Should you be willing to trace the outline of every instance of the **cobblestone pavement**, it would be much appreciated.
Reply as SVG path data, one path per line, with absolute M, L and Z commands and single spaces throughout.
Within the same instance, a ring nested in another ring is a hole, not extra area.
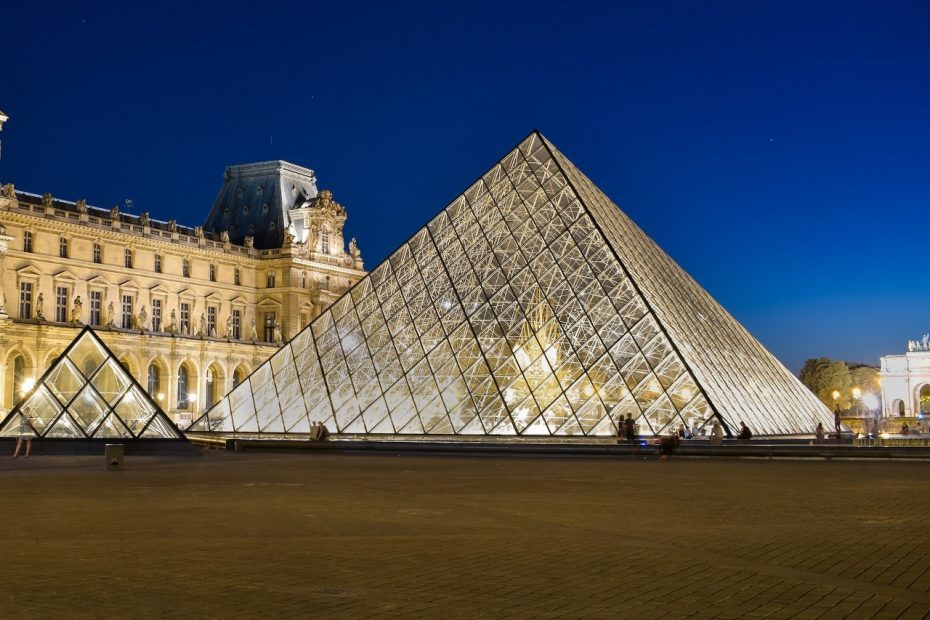
M 123 472 L 103 472 L 102 457 L 35 456 L 29 461 L 0 461 L 0 499 L 2 506 L 0 617 L 286 617 L 781 618 L 927 618 L 930 611 L 930 463 L 717 460 L 591 459 L 206 452 L 203 457 L 129 457 Z

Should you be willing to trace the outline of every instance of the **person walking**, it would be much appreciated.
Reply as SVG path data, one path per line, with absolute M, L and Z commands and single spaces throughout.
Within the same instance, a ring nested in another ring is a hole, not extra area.
M 24 458 L 28 459 L 31 452 L 31 443 L 35 432 L 27 416 L 21 413 L 20 416 L 20 423 L 16 445 L 12 458 L 14 459 L 18 458 L 23 442 L 26 441 L 26 449 Z
M 839 439 L 841 432 L 841 413 L 839 405 L 837 404 L 834 410 L 834 419 L 835 431 Z
M 633 421 L 632 417 L 629 412 L 624 422 L 624 428 L 627 442 L 631 444 L 635 443 L 636 435 L 635 425 Z

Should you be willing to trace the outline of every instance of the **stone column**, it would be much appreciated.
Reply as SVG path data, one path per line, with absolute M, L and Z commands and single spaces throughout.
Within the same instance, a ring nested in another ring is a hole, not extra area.
M 8 250 L 9 242 L 13 240 L 13 237 L 6 234 L 5 227 L 0 223 L 0 318 L 5 318 L 9 315 L 6 306 L 6 301 L 2 283 L 6 281 L 4 269 L 5 259 Z

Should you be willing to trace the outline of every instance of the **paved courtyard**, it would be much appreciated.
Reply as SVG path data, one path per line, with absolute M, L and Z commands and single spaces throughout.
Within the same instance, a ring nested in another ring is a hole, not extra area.
M 124 472 L 104 473 L 100 457 L 35 456 L 27 462 L 0 461 L 0 494 L 3 514 L 0 617 L 414 617 L 843 618 L 924 618 L 930 609 L 930 463 L 793 461 L 518 458 L 482 456 L 409 456 L 302 453 L 231 453 L 215 451 L 199 457 L 129 457 Z

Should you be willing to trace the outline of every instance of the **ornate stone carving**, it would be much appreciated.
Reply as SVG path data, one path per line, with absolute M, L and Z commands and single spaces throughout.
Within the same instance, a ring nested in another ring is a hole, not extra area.
M 170 321 L 168 327 L 168 332 L 173 334 L 178 332 L 178 328 L 176 310 L 172 309 L 170 313 Z
M 44 320 L 44 298 L 43 293 L 40 292 L 36 300 L 35 317 L 38 320 Z
M 51 193 L 46 192 L 42 196 L 42 201 L 43 207 L 50 208 L 53 206 L 53 198 Z
M 13 183 L 9 183 L 4 185 L 2 189 L 3 197 L 10 199 L 15 199 L 15 187 Z
M 150 226 L 150 217 L 149 212 L 145 211 L 147 212 L 142 212 L 139 218 L 140 224 L 143 226 Z
M 71 323 L 81 323 L 83 304 L 79 295 L 74 299 L 71 315 Z
M 146 326 L 148 316 L 144 304 L 140 309 L 137 316 L 137 323 L 136 327 L 144 331 Z
M 314 208 L 319 210 L 323 214 L 329 216 L 337 217 L 346 215 L 346 211 L 339 203 L 333 200 L 332 193 L 330 190 L 326 189 L 320 192 L 315 201 Z
M 112 301 L 110 301 L 107 306 L 106 325 L 108 327 L 115 327 L 115 316 L 114 305 Z
M 290 228 L 286 228 L 284 231 L 282 247 L 285 248 L 289 247 L 293 245 L 295 241 L 295 237 Z
M 225 327 L 225 331 L 224 338 L 232 338 L 232 317 L 231 315 L 227 317 Z
M 207 326 L 205 314 L 201 312 L 199 323 L 199 327 L 198 336 L 205 336 L 207 333 Z
M 194 232 L 195 236 L 199 239 L 203 239 L 205 236 L 204 231 L 202 226 L 195 226 L 194 228 Z
M 168 226 L 168 230 L 173 233 L 178 232 L 178 228 L 177 221 L 174 219 L 170 219 L 167 224 Z
M 75 204 L 77 212 L 81 214 L 86 214 L 88 211 L 86 200 L 82 198 L 77 200 Z
M 245 247 L 248 248 L 253 248 L 254 246 L 254 237 L 250 235 L 245 237 L 243 242 Z
M 257 338 L 257 333 L 255 321 L 254 316 L 250 321 L 250 339 L 253 341 L 257 341 L 258 337 Z
M 121 216 L 120 211 L 118 206 L 114 205 L 110 210 L 109 214 L 111 221 L 118 222 L 121 220 Z
M 220 235 L 221 241 L 225 244 L 226 244 L 230 243 L 230 239 L 229 232 L 228 230 L 223 230 Z

